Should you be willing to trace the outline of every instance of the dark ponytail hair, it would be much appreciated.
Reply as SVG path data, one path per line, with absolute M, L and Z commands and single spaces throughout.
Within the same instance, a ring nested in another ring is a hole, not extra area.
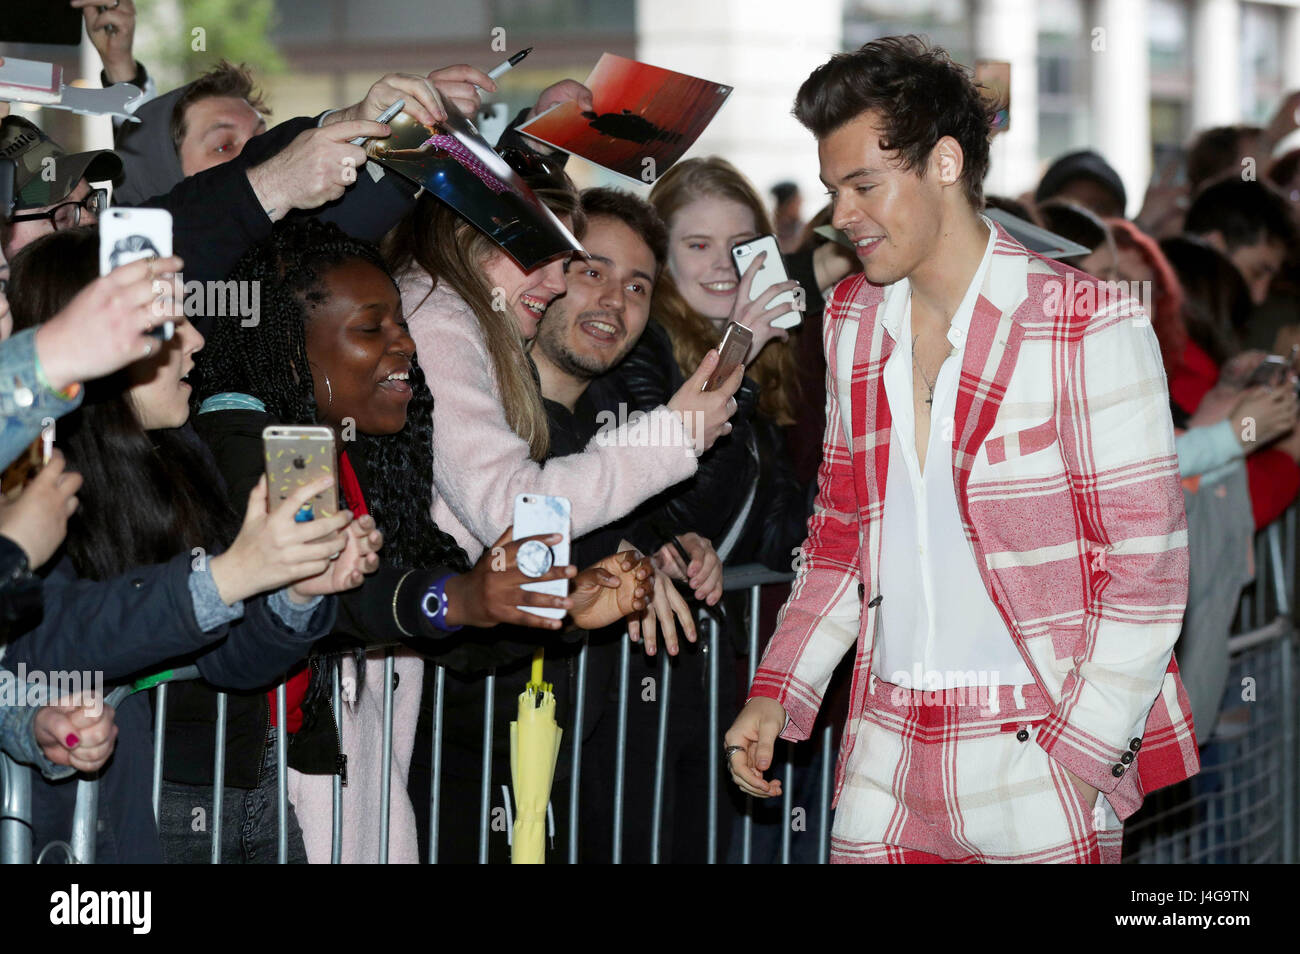
M 211 456 L 189 426 L 146 431 L 133 410 L 128 393 L 131 384 L 128 372 L 124 370 L 86 384 L 83 405 L 57 422 L 56 441 L 72 469 L 81 474 L 80 507 L 69 521 L 65 547 L 79 577 L 100 580 L 128 571 L 131 567 L 162 562 L 195 547 L 226 547 L 238 532 L 239 520 L 227 502 L 222 482 Z M 47 234 L 24 248 L 13 260 L 8 293 L 16 330 L 38 326 L 53 317 L 98 276 L 98 232 L 84 227 Z

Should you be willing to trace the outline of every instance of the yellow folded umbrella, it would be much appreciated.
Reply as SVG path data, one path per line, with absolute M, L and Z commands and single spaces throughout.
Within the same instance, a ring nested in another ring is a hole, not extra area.
M 534 654 L 531 679 L 518 701 L 518 719 L 510 724 L 512 782 L 514 786 L 515 814 L 512 841 L 512 864 L 542 864 L 545 860 L 546 817 L 562 733 L 555 720 L 556 701 L 551 684 L 543 682 L 543 651 L 539 647 Z

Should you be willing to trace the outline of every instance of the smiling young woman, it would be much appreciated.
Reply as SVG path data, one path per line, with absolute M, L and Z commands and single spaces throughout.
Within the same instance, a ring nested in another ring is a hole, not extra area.
M 756 189 L 732 164 L 716 156 L 679 162 L 655 183 L 649 200 L 669 228 L 668 260 L 654 297 L 654 318 L 670 332 L 679 366 L 692 369 L 708 349 L 717 345 L 728 321 L 737 320 L 754 331 L 754 340 L 746 360 L 746 374 L 760 386 L 759 411 L 783 427 L 793 424 L 798 393 L 794 349 L 787 343 L 788 333 L 771 327 L 771 320 L 786 312 L 738 301 L 739 284 L 730 251 L 734 245 L 773 232 L 772 222 Z
M 84 478 L 63 549 L 44 574 L 44 615 L 7 631 L 6 664 L 41 672 L 75 669 L 98 671 L 110 687 L 185 659 L 194 661 L 205 684 L 231 689 L 252 690 L 275 679 L 333 626 L 337 601 L 320 597 L 355 584 L 348 568 L 376 558 L 360 554 L 345 513 L 308 524 L 294 524 L 293 514 L 306 497 L 292 498 L 267 515 L 266 490 L 257 480 L 229 499 L 212 458 L 188 426 L 189 373 L 205 339 L 170 304 L 175 336 L 123 370 L 85 384 L 84 403 L 59 421 L 57 439 L 70 467 Z M 117 709 L 118 749 L 104 771 L 105 791 L 97 858 L 102 862 L 157 862 L 163 859 L 150 801 L 149 772 L 153 740 L 149 695 L 142 693 L 127 698 Z M 25 248 L 13 262 L 13 313 L 19 329 L 44 325 L 97 277 L 98 236 L 92 227 L 53 232 Z M 41 784 L 32 791 L 37 843 L 67 836 L 76 786 Z M 153 314 L 152 286 L 142 287 Z M 172 258 L 157 264 L 173 270 L 180 262 Z
M 518 654 L 520 645 L 478 632 L 501 622 L 556 629 L 561 621 L 524 613 L 520 605 L 569 609 L 578 625 L 605 625 L 635 607 L 634 584 L 616 592 L 632 604 L 619 606 L 597 567 L 576 575 L 573 596 L 559 597 L 522 591 L 528 580 L 513 563 L 517 545 L 499 538 L 500 555 L 487 551 L 471 570 L 462 550 L 430 517 L 433 447 L 431 394 L 407 328 L 397 288 L 374 247 L 311 219 L 283 224 L 242 259 L 231 279 L 262 284 L 260 321 L 251 328 L 226 320 L 213 330 L 212 360 L 202 366 L 196 383 L 197 429 L 212 448 L 233 493 L 256 479 L 263 467 L 261 432 L 267 424 L 328 425 L 338 434 L 340 487 L 350 509 L 369 516 L 385 536 L 378 570 L 343 603 L 331 640 L 292 672 L 287 687 L 291 795 L 311 861 L 329 859 L 332 776 L 341 773 L 349 782 L 344 801 L 344 860 L 375 861 L 377 848 L 374 838 L 382 754 L 382 659 L 372 659 L 359 675 L 358 705 L 335 713 L 326 701 L 332 665 L 352 662 L 337 652 L 400 642 L 454 670 L 474 671 Z M 179 692 L 170 710 L 175 753 L 170 752 L 161 827 L 169 858 L 206 857 L 207 839 L 192 834 L 184 813 L 168 810 L 210 797 L 213 697 L 196 687 Z M 400 653 L 395 663 L 401 689 L 395 696 L 390 861 L 414 861 L 414 811 L 404 792 L 424 663 L 411 653 Z M 279 718 L 267 695 L 231 698 L 227 752 L 227 805 L 243 804 L 240 791 L 256 785 L 272 755 L 265 730 Z M 541 579 L 574 578 L 573 567 L 556 567 Z M 232 833 L 259 821 L 236 818 Z M 476 628 L 455 637 L 462 625 Z M 343 745 L 334 729 L 340 719 Z
M 524 492 L 565 496 L 571 500 L 571 535 L 576 538 L 623 517 L 647 499 L 694 474 L 697 464 L 694 450 L 703 451 L 729 429 L 730 397 L 738 380 L 708 394 L 687 386 L 651 413 L 651 425 L 664 439 L 649 447 L 616 433 L 581 452 L 547 461 L 550 435 L 540 385 L 528 351 L 547 306 L 566 291 L 565 262 L 553 261 L 528 273 L 519 267 L 504 251 L 443 203 L 425 194 L 408 217 L 384 240 L 385 257 L 400 285 L 412 336 L 431 371 L 428 382 L 434 396 L 433 516 L 473 559 L 512 523 L 514 495 Z M 538 198 L 580 238 L 585 230 L 577 192 L 563 171 L 532 171 L 523 177 Z

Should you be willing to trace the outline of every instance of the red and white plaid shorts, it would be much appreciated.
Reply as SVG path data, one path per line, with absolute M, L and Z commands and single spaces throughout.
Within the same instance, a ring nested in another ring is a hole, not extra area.
M 1098 795 L 1096 809 L 1089 808 L 1065 770 L 1035 742 L 1037 724 L 1050 712 L 1050 705 L 1036 685 L 997 687 L 996 692 L 985 687 L 925 692 L 898 687 L 872 678 L 832 830 L 831 863 L 1119 863 L 1122 845 L 1122 824 L 1103 795 Z

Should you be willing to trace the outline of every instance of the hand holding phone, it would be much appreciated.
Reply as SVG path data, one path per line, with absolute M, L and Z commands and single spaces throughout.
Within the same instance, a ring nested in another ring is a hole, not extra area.
M 527 576 L 537 578 L 544 576 L 554 567 L 567 566 L 569 562 L 570 524 L 571 504 L 565 497 L 530 494 L 516 495 L 514 505 L 513 540 L 548 534 L 560 534 L 562 539 L 550 546 L 538 539 L 522 543 L 516 552 L 515 559 L 516 567 Z M 549 581 L 524 584 L 521 589 L 561 597 L 567 596 L 569 584 L 567 578 Z M 560 608 L 518 606 L 524 612 L 561 620 L 568 610 Z
M 100 275 L 104 277 L 118 267 L 143 259 L 169 258 L 172 254 L 173 240 L 172 214 L 164 209 L 128 208 L 108 208 L 99 218 L 99 237 Z M 161 341 L 169 341 L 174 333 L 174 321 L 164 320 L 147 332 Z
M 336 456 L 333 433 L 329 427 L 311 426 L 284 426 L 272 425 L 263 430 L 265 464 L 268 481 L 268 509 L 274 509 L 301 488 L 319 479 L 327 477 L 333 479 L 334 483 L 302 504 L 294 522 L 309 522 L 320 517 L 328 517 L 338 512 Z
M 745 292 L 744 279 L 749 278 L 746 299 L 755 302 L 776 286 L 776 292 L 766 296 L 763 318 L 774 328 L 786 330 L 796 327 L 802 322 L 794 292 L 799 286 L 788 278 L 775 236 L 766 234 L 756 239 L 737 244 L 731 251 L 734 265 L 742 283 L 738 288 L 738 297 Z M 767 317 L 769 313 L 775 313 L 772 318 Z
M 728 325 L 718 349 L 720 358 L 717 366 L 700 390 L 707 392 L 715 390 L 733 374 L 736 368 L 743 364 L 754 338 L 753 332 L 748 328 L 732 320 Z
M 1289 373 L 1293 371 L 1293 358 L 1289 360 L 1278 355 L 1270 355 L 1265 357 L 1250 375 L 1246 383 L 1246 387 L 1264 386 L 1273 387 L 1284 383 Z
M 710 349 L 692 374 L 667 403 L 667 408 L 679 415 L 690 443 L 688 451 L 696 455 L 701 454 L 710 449 L 719 437 L 731 433 L 732 427 L 730 420 L 738 406 L 734 396 L 743 379 L 743 364 L 732 363 L 729 377 L 716 379 L 711 389 L 710 384 L 722 360 L 717 351 Z M 738 326 L 746 333 L 748 329 Z M 731 347 L 739 349 L 739 344 Z
M 208 568 L 221 598 L 228 606 L 259 593 L 269 592 L 288 586 L 290 601 L 300 603 L 313 594 L 336 592 L 360 582 L 351 578 L 353 569 L 369 572 L 364 566 L 358 567 L 360 553 L 348 529 L 352 516 L 346 510 L 327 516 L 316 510 L 307 521 L 296 519 L 306 506 L 314 508 L 314 502 L 333 490 L 333 477 L 321 477 L 296 487 L 276 506 L 269 501 L 267 479 L 263 475 L 249 495 L 241 530 L 228 549 L 208 560 Z

